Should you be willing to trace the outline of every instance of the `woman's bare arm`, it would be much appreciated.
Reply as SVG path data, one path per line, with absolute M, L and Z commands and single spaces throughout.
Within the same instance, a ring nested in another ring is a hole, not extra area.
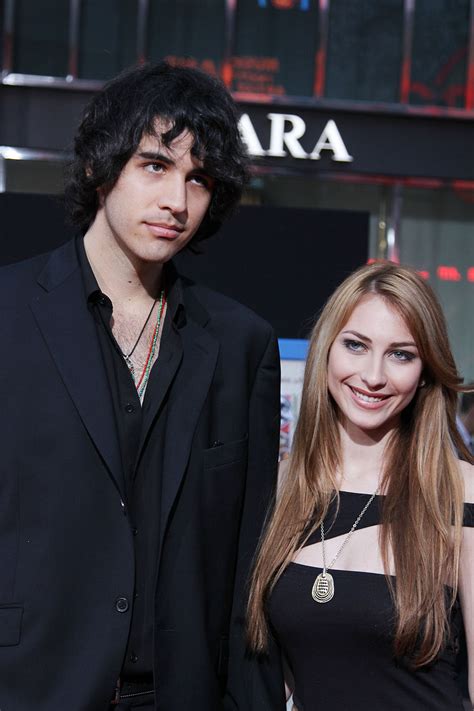
M 468 679 L 470 699 L 474 710 L 474 527 L 464 527 L 461 551 L 459 586 L 459 593 L 465 628 L 468 658 Z M 474 504 L 474 466 L 464 462 L 460 462 L 465 485 L 465 502 Z

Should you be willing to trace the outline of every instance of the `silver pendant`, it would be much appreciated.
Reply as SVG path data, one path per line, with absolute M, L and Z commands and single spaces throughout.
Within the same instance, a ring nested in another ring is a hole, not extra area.
M 312 596 L 315 601 L 319 603 L 325 603 L 331 600 L 334 595 L 334 583 L 333 578 L 330 573 L 326 571 L 318 575 L 315 580 L 312 589 Z

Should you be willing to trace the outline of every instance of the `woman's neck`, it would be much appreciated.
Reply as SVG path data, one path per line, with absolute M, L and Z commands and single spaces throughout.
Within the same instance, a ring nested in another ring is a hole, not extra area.
M 364 493 L 372 493 L 380 487 L 384 471 L 386 447 L 393 434 L 393 430 L 388 431 L 379 436 L 365 432 L 352 432 L 341 424 L 340 429 L 341 453 L 341 469 L 339 475 L 340 489 L 350 491 Z

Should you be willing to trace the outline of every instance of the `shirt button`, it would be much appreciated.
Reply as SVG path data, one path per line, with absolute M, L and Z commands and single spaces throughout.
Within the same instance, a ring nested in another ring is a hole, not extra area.
M 134 412 L 135 411 L 135 407 L 130 403 L 127 403 L 124 408 L 126 412 L 130 414 Z
M 128 611 L 129 607 L 129 603 L 126 597 L 118 597 L 115 602 L 115 606 L 116 610 L 120 613 L 124 613 Z
M 132 663 L 136 663 L 138 660 L 138 656 L 134 653 L 132 652 L 130 655 L 130 660 Z

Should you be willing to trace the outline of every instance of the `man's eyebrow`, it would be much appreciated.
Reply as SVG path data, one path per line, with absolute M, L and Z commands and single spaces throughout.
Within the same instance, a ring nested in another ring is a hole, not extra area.
M 393 342 L 389 344 L 389 347 L 394 348 L 408 347 L 408 346 L 416 348 L 416 343 L 411 341 L 406 341 L 402 342 Z M 368 337 L 356 331 L 349 330 L 341 332 L 344 334 L 351 334 L 362 340 L 372 344 L 372 340 Z
M 135 155 L 141 159 L 165 163 L 167 165 L 174 165 L 175 162 L 169 155 L 163 154 L 157 151 L 137 151 Z M 194 168 L 194 172 L 205 175 L 209 175 L 202 165 L 199 165 Z
M 170 165 L 174 162 L 169 156 L 156 151 L 139 151 L 135 154 L 140 158 L 148 160 L 152 160 L 156 161 L 163 162 Z

